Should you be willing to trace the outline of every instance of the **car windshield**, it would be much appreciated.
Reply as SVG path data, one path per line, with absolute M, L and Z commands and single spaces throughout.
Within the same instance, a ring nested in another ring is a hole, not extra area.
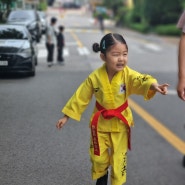
M 24 30 L 17 28 L 6 28 L 0 27 L 0 39 L 28 39 L 26 32 Z
M 9 21 L 16 20 L 34 20 L 34 14 L 32 12 L 28 11 L 14 11 L 16 12 L 11 12 L 8 18 Z

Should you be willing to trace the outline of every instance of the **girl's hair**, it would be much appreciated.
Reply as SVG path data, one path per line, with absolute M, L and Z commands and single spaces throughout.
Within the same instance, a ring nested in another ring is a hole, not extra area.
M 110 47 L 111 46 L 117 43 L 118 42 L 119 42 L 126 45 L 127 49 L 128 49 L 127 43 L 126 42 L 122 35 L 115 33 L 109 33 L 105 35 L 101 40 L 100 44 L 96 43 L 95 42 L 92 46 L 93 51 L 95 52 L 99 52 L 99 51 L 104 54 L 106 54 L 107 51 Z

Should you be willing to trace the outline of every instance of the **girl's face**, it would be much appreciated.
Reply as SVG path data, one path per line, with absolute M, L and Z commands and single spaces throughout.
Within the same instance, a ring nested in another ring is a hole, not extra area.
M 120 71 L 124 69 L 124 68 L 127 64 L 128 58 L 128 51 L 126 45 L 119 42 L 109 48 L 109 49 L 106 53 L 106 55 L 102 54 L 100 56 L 105 63 L 108 74 L 115 74 L 115 73 Z

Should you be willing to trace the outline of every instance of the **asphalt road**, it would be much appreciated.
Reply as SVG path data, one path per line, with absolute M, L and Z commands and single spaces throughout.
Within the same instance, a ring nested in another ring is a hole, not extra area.
M 82 12 L 60 12 L 57 10 L 50 10 L 48 13 L 48 19 L 52 16 L 57 16 L 59 20 L 58 24 L 65 24 L 65 38 L 66 42 L 65 53 L 65 66 L 60 66 L 56 63 L 50 68 L 47 67 L 46 60 L 46 52 L 43 38 L 42 42 L 38 44 L 39 54 L 39 62 L 35 77 L 15 76 L 0 77 L 0 185 L 69 185 L 92 185 L 96 183 L 91 180 L 91 165 L 88 153 L 90 131 L 89 130 L 89 119 L 93 106 L 94 100 L 89 106 L 83 115 L 80 122 L 70 120 L 63 130 L 58 131 L 55 126 L 56 121 L 62 116 L 61 109 L 73 93 L 78 86 L 89 73 L 96 68 L 102 65 L 98 55 L 92 52 L 91 48 L 92 42 L 99 42 L 103 35 L 99 30 L 97 25 L 92 24 L 92 20 L 89 15 Z M 132 151 L 128 152 L 127 184 L 131 185 L 135 184 L 140 185 L 185 185 L 185 170 L 182 166 L 182 157 L 185 152 L 184 116 L 185 104 L 178 99 L 175 91 L 177 76 L 177 45 L 167 41 L 154 35 L 142 35 L 125 29 L 115 28 L 107 25 L 106 32 L 113 31 L 122 33 L 125 37 L 128 43 L 129 49 L 129 66 L 143 73 L 149 73 L 156 77 L 161 83 L 166 82 L 170 84 L 169 95 L 163 96 L 158 94 L 152 100 L 147 102 L 141 97 L 132 96 L 130 101 L 130 105 L 133 111 L 135 126 L 132 130 Z

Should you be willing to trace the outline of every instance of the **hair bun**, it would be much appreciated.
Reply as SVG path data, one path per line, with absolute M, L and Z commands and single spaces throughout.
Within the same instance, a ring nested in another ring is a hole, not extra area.
M 98 43 L 94 43 L 92 47 L 93 51 L 95 52 L 99 52 L 100 50 L 100 45 Z

